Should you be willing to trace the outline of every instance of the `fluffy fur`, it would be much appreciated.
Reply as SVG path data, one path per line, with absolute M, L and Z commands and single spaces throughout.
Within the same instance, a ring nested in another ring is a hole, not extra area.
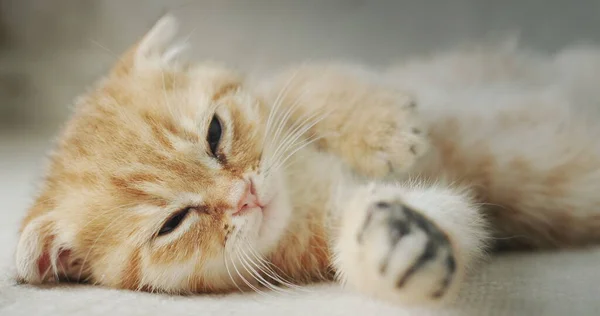
M 536 57 L 510 49 L 473 50 L 414 61 L 384 72 L 343 64 L 299 65 L 263 81 L 249 82 L 233 71 L 215 64 L 184 64 L 178 56 L 183 47 L 172 44 L 176 23 L 166 16 L 118 62 L 112 72 L 79 100 L 74 115 L 60 137 L 39 195 L 23 222 L 16 258 L 19 279 L 32 284 L 62 280 L 85 281 L 110 287 L 174 293 L 216 292 L 263 287 L 272 289 L 336 277 L 349 288 L 395 302 L 411 303 L 452 297 L 464 277 L 482 257 L 492 235 L 495 245 L 546 248 L 582 245 L 597 242 L 600 236 L 599 190 L 600 182 L 599 128 L 594 125 L 600 94 L 596 88 L 600 71 L 600 54 L 591 50 L 570 51 L 552 58 Z M 209 123 L 216 113 L 224 127 L 217 155 L 212 156 L 206 140 Z M 158 236 L 159 228 L 177 212 L 190 207 L 190 213 L 172 233 Z M 260 206 L 246 209 L 248 195 Z

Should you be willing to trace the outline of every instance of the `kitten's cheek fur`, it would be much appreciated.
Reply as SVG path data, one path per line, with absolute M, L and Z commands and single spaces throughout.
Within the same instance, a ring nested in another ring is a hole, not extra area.
M 342 282 L 350 288 L 387 301 L 405 304 L 445 302 L 454 298 L 467 270 L 482 256 L 487 237 L 484 222 L 475 206 L 471 203 L 467 194 L 458 190 L 439 189 L 435 187 L 402 187 L 394 185 L 379 185 L 357 189 L 352 199 L 346 204 L 340 232 L 335 244 L 336 256 L 335 264 Z

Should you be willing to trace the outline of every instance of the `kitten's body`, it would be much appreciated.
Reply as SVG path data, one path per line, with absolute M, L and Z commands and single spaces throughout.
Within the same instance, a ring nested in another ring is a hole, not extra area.
M 439 56 L 433 60 L 412 63 L 391 71 L 391 79 L 401 87 L 412 90 L 419 97 L 420 113 L 431 135 L 432 147 L 430 158 L 421 160 L 417 170 L 436 177 L 444 175 L 451 181 L 471 186 L 482 203 L 501 244 L 512 247 L 545 248 L 580 245 L 600 241 L 596 207 L 600 201 L 596 193 L 600 179 L 600 128 L 597 123 L 600 113 L 600 92 L 597 87 L 600 80 L 600 53 L 597 49 L 581 48 L 563 51 L 554 56 L 542 56 L 509 48 L 473 50 Z
M 595 88 L 600 68 L 600 54 L 592 53 L 549 60 L 535 59 L 511 51 L 506 53 L 483 51 L 451 55 L 408 64 L 383 74 L 345 65 L 300 66 L 250 87 L 229 70 L 214 66 L 179 67 L 172 65 L 173 52 L 166 44 L 172 32 L 169 20 L 163 20 L 118 65 L 107 79 L 83 99 L 59 143 L 39 198 L 25 220 L 17 255 L 18 276 L 30 283 L 49 281 L 54 275 L 122 288 L 180 292 L 222 291 L 288 281 L 299 283 L 328 278 L 333 270 L 349 287 L 396 302 L 438 298 L 456 289 L 466 271 L 481 257 L 491 233 L 508 245 L 539 247 L 576 246 L 599 241 L 596 188 L 600 187 L 600 148 L 595 140 L 598 128 L 592 125 L 600 94 Z M 206 136 L 217 116 L 223 125 L 217 153 L 207 147 Z M 185 214 L 172 230 L 161 233 L 174 214 Z M 586 60 L 585 66 L 573 64 L 573 60 Z

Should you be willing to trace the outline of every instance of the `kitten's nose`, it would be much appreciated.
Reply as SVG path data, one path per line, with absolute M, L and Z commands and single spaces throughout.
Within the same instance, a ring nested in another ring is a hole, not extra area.
M 244 193 L 237 206 L 237 212 L 233 215 L 240 215 L 246 210 L 252 209 L 260 206 L 258 199 L 256 195 L 256 191 L 254 185 L 252 181 L 250 181 L 246 188 Z

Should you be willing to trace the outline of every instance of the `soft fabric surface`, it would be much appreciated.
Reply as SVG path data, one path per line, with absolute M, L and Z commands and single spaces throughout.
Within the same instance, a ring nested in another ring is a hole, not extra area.
M 272 293 L 182 297 L 124 291 L 77 285 L 39 288 L 26 285 L 17 285 L 14 279 L 13 254 L 17 238 L 17 227 L 34 191 L 34 182 L 40 173 L 43 152 L 49 144 L 40 138 L 23 135 L 18 138 L 13 137 L 0 139 L 0 227 L 0 315 L 239 315 L 376 315 L 380 316 L 391 315 L 600 315 L 600 296 L 598 288 L 600 273 L 597 267 L 600 260 L 600 248 L 556 253 L 514 254 L 493 258 L 469 282 L 464 288 L 459 301 L 452 306 L 437 308 L 405 308 L 364 298 L 343 290 L 334 284 L 324 284 L 308 287 L 305 292 L 282 295 Z

